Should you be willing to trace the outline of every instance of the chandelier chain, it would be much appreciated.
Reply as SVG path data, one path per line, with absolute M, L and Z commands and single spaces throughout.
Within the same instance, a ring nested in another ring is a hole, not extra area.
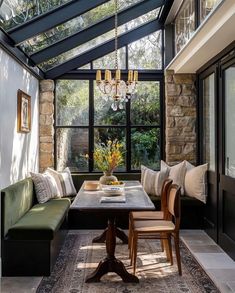
M 115 0 L 115 66 L 117 70 L 118 68 L 118 0 Z

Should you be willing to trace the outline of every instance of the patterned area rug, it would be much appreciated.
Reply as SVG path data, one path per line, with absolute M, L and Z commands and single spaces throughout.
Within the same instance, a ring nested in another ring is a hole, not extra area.
M 213 283 L 191 254 L 184 244 L 181 241 L 182 278 L 178 274 L 176 262 L 174 255 L 174 264 L 172 267 L 166 260 L 165 253 L 161 252 L 159 240 L 140 240 L 139 244 L 137 266 L 137 275 L 140 281 L 138 284 L 123 283 L 120 277 L 113 273 L 110 273 L 102 278 L 100 283 L 85 283 L 85 279 L 87 275 L 93 272 L 101 258 L 105 256 L 105 244 L 92 244 L 92 239 L 100 233 L 96 231 L 79 231 L 73 231 L 69 232 L 59 256 L 50 277 L 44 277 L 41 282 L 36 293 L 47 293 L 51 292 L 56 293 L 133 293 L 138 292 L 153 293 L 193 293 L 206 292 L 214 293 L 219 292 Z M 123 261 L 130 273 L 132 273 L 132 269 L 129 264 L 127 245 L 124 245 L 117 241 L 116 252 L 116 257 Z

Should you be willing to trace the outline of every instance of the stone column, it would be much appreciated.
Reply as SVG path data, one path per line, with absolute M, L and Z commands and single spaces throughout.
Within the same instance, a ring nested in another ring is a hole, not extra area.
M 187 160 L 193 163 L 197 162 L 196 161 L 196 93 L 195 88 L 196 74 L 176 74 L 172 71 L 165 71 L 165 93 L 166 115 L 166 162 L 173 165 L 183 160 Z
M 48 167 L 54 167 L 54 80 L 43 80 L 40 82 L 40 86 L 39 113 L 40 117 L 39 118 L 39 130 L 40 142 L 39 149 L 40 147 L 39 156 L 39 164 L 40 172 L 42 172 Z

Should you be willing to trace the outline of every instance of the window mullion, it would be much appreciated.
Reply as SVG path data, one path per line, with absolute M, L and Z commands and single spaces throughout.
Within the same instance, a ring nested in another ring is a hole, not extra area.
M 89 172 L 92 172 L 94 168 L 93 154 L 94 148 L 94 87 L 93 80 L 89 80 L 89 159 L 90 157 L 89 164 Z

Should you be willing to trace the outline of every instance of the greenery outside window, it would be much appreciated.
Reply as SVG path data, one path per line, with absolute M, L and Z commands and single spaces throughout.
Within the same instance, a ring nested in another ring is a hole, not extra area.
M 92 157 L 94 146 L 98 141 L 105 142 L 110 139 L 112 140 L 117 139 L 125 145 L 126 151 L 126 158 L 123 166 L 119 167 L 117 171 L 128 172 L 140 170 L 141 163 L 142 164 L 158 170 L 161 154 L 161 100 L 162 84 L 161 80 L 144 81 L 140 81 L 138 85 L 138 92 L 134 98 L 126 104 L 126 108 L 115 112 L 111 109 L 109 104 L 101 97 L 95 82 L 92 80 L 57 80 L 56 87 L 56 118 L 55 122 L 56 166 L 58 170 L 62 170 L 66 166 L 70 167 L 71 171 L 78 172 L 85 172 L 100 171 L 94 168 L 94 164 Z M 86 158 L 87 153 L 90 159 Z

